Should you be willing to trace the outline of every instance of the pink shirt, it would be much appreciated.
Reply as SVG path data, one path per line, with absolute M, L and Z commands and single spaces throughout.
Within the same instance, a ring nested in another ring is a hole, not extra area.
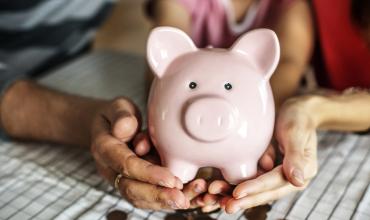
M 233 6 L 230 0 L 178 0 L 188 11 L 191 16 L 191 37 L 198 47 L 205 47 L 209 46 L 225 48 L 230 47 L 237 38 L 242 34 L 252 29 L 259 28 L 269 28 L 273 27 L 278 17 L 282 11 L 286 9 L 287 5 L 294 0 L 261 0 L 253 2 L 248 11 L 244 19 L 239 23 L 235 23 Z

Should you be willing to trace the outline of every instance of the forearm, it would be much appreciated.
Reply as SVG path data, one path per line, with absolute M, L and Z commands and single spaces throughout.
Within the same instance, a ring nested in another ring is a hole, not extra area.
M 277 21 L 277 25 L 273 28 L 276 32 L 280 41 L 281 55 L 278 67 L 271 79 L 272 91 L 273 89 L 277 110 L 286 99 L 296 94 L 300 81 L 309 61 L 311 58 L 314 42 L 313 24 L 311 16 L 311 10 L 308 1 L 293 1 L 290 5 Z
M 90 130 L 94 115 L 105 103 L 105 101 L 86 98 L 67 94 L 52 90 L 28 81 L 19 81 L 12 85 L 6 92 L 1 99 L 0 108 L 1 123 L 2 127 L 8 135 L 15 138 L 42 141 L 47 141 L 66 144 L 84 146 L 89 146 L 90 142 Z
M 326 129 L 342 131 L 362 131 L 370 129 L 370 93 L 361 92 L 355 94 L 347 95 L 319 96 L 312 96 L 310 101 L 307 101 L 308 105 L 307 104 L 306 108 L 309 112 L 308 113 L 313 116 L 316 122 L 316 126 L 320 129 Z

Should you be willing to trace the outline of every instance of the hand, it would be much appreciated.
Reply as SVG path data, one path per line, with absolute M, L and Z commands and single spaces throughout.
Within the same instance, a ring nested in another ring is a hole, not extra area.
M 135 206 L 140 208 L 155 209 L 178 209 L 190 207 L 184 194 L 180 190 L 184 187 L 179 179 L 171 174 L 169 170 L 149 162 L 136 156 L 130 149 L 127 144 L 134 136 L 138 130 L 139 126 L 139 114 L 136 108 L 129 100 L 122 98 L 118 98 L 106 104 L 99 112 L 94 119 L 91 135 L 92 139 L 91 150 L 99 172 L 106 180 L 113 184 L 117 175 L 122 173 L 123 177 L 119 180 L 119 190 L 122 196 Z M 187 187 L 188 191 L 192 189 Z
M 198 178 L 188 183 L 184 186 L 183 192 L 188 204 L 189 204 L 189 208 L 197 208 L 202 207 L 206 205 L 208 201 L 211 201 L 208 194 L 203 194 L 207 192 L 207 182 L 203 179 Z M 135 136 L 134 143 L 134 149 L 136 154 L 158 165 L 160 162 L 159 156 L 152 146 L 149 136 L 147 132 L 142 132 Z
M 229 185 L 226 181 L 222 180 L 214 180 L 210 185 L 208 189 L 209 194 L 204 197 L 205 205 L 202 210 L 206 212 L 210 212 L 218 208 L 225 209 L 228 202 L 232 198 L 233 186 Z M 258 169 L 257 176 L 259 176 L 266 172 L 272 170 L 274 166 L 275 156 L 276 158 L 275 151 L 273 145 L 269 145 L 268 147 L 260 159 L 258 165 Z
M 243 182 L 236 187 L 233 192 L 233 197 L 227 201 L 225 208 L 228 213 L 233 213 L 241 209 L 245 209 L 264 204 L 278 199 L 292 192 L 304 189 L 308 184 L 311 178 L 315 176 L 317 172 L 317 148 L 316 123 L 311 116 L 310 112 L 305 104 L 306 100 L 293 99 L 284 104 L 280 111 L 276 125 L 276 136 L 280 149 L 284 155 L 283 164 L 276 167 L 272 170 L 253 179 Z

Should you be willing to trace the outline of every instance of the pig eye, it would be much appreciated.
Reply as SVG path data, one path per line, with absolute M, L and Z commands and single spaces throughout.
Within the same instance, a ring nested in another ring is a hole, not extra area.
M 232 89 L 232 85 L 230 83 L 226 83 L 224 86 L 225 89 L 227 90 L 231 90 Z
M 198 85 L 194 82 L 190 82 L 189 87 L 191 89 L 195 89 L 197 86 Z

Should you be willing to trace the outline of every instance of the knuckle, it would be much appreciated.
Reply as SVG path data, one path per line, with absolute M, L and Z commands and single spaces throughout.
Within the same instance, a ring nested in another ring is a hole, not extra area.
M 126 186 L 123 190 L 124 195 L 128 198 L 132 200 L 134 200 L 136 196 L 135 193 L 134 189 L 129 185 L 126 185 Z
M 157 194 L 159 193 L 155 193 L 153 197 L 154 202 L 157 203 L 162 203 L 162 201 L 159 195 Z
M 132 170 L 135 170 L 138 165 L 138 161 L 136 156 L 134 154 L 129 154 L 125 160 L 124 164 L 122 164 L 122 170 L 121 168 L 122 174 L 129 176 L 132 174 Z
M 146 177 L 147 181 L 154 183 L 155 183 L 155 177 L 156 173 L 154 172 L 148 172 L 147 176 Z M 143 169 L 148 171 L 153 170 L 155 169 L 153 169 L 155 166 L 151 164 L 148 164 L 144 166 Z
M 162 203 L 164 204 L 166 200 L 165 197 L 166 199 L 165 192 L 163 191 L 157 191 L 157 193 L 155 193 L 154 199 L 155 197 L 155 202 L 162 204 Z
M 120 163 L 118 165 L 118 172 L 124 176 L 128 177 L 129 176 L 129 172 L 125 165 L 126 164 Z

